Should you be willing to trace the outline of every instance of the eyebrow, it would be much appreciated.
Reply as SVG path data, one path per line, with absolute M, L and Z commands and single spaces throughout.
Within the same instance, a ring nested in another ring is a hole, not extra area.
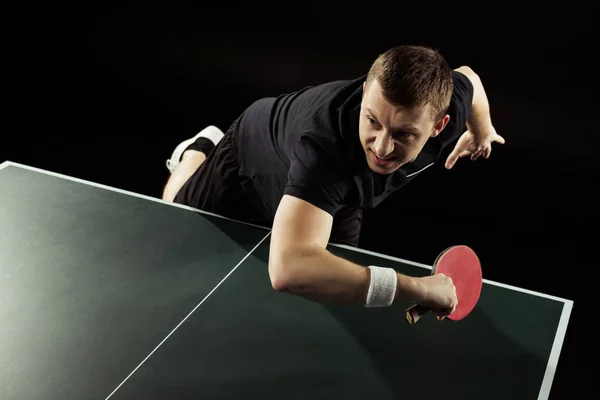
M 392 135 L 395 133 L 407 133 L 416 136 L 421 136 L 421 132 L 415 127 L 411 125 L 407 125 L 405 126 L 393 128 L 391 129 L 392 133 Z M 372 118 L 378 119 L 374 114 L 370 108 L 366 107 L 365 106 L 366 111 L 374 117 Z

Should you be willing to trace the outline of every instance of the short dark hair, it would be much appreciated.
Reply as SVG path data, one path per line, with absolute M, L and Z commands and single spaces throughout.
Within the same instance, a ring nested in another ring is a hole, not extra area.
M 418 105 L 430 104 L 433 118 L 439 120 L 448 109 L 453 88 L 452 71 L 445 59 L 438 51 L 424 46 L 403 45 L 394 47 L 379 55 L 370 68 L 366 82 L 367 86 L 373 79 L 377 80 L 382 89 L 383 96 L 393 104 L 409 108 Z

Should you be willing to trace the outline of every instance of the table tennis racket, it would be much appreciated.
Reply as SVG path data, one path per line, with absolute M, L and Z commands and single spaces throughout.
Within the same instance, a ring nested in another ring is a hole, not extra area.
M 479 258 L 473 250 L 467 246 L 461 245 L 450 247 L 439 254 L 434 263 L 431 274 L 435 274 L 442 273 L 451 278 L 454 285 L 455 284 L 458 303 L 454 311 L 444 318 L 456 321 L 460 320 L 466 317 L 474 308 L 479 299 L 482 287 L 482 272 Z M 405 318 L 409 324 L 414 324 L 425 314 L 431 310 L 427 307 L 415 304 L 406 310 Z

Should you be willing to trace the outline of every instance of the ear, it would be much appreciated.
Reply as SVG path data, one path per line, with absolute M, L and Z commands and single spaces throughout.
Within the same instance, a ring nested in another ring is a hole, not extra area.
M 451 117 L 447 114 L 445 114 L 436 124 L 433 131 L 431 135 L 431 137 L 436 137 L 447 125 Z

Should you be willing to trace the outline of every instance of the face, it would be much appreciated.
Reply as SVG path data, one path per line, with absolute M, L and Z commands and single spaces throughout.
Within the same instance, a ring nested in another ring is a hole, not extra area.
M 393 105 L 386 100 L 382 94 L 380 84 L 374 79 L 368 86 L 364 86 L 360 115 L 359 134 L 361 143 L 366 155 L 369 167 L 375 172 L 381 174 L 388 174 L 392 173 L 405 164 L 415 159 L 429 138 L 437 136 L 447 124 L 450 116 L 446 115 L 439 121 L 431 119 L 429 105 L 415 107 L 410 109 Z

